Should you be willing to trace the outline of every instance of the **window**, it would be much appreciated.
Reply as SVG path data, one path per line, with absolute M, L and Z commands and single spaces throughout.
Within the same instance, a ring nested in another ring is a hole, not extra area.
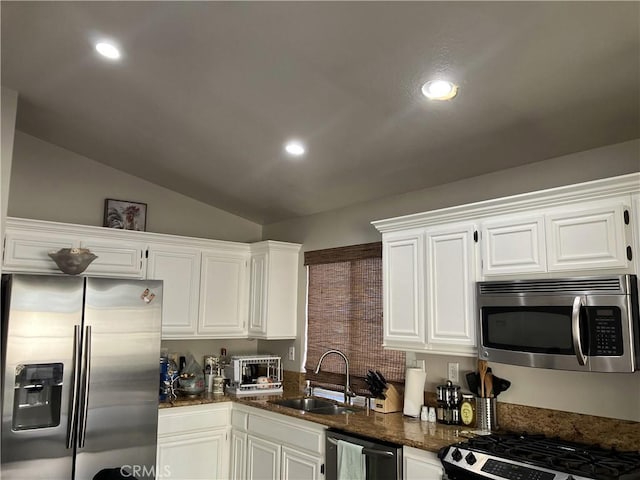
M 320 374 L 314 373 L 318 360 L 323 353 L 330 349 L 341 350 L 350 361 L 351 387 L 357 394 L 369 393 L 364 379 L 368 370 L 379 370 L 389 382 L 404 382 L 405 352 L 383 350 L 382 269 L 382 244 L 378 243 L 368 244 L 315 251 L 305 253 L 305 264 L 308 268 L 307 343 L 306 378 L 312 380 L 314 384 L 340 390 L 344 386 L 345 374 L 344 361 L 337 355 L 329 355 L 324 359 Z

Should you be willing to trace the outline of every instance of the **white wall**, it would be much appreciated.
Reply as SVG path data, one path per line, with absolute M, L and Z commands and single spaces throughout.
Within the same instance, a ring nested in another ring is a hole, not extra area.
M 196 237 L 245 242 L 260 241 L 263 228 L 258 224 L 117 170 L 19 131 L 16 130 L 8 211 L 9 216 L 97 226 L 102 226 L 105 198 L 135 201 L 147 204 L 147 231 Z
M 4 225 L 7 212 L 10 187 L 10 177 L 12 165 L 15 124 L 17 109 L 17 101 L 18 93 L 3 86 L 1 88 L 1 96 L 0 143 L 1 147 L 0 154 L 0 238 L 4 238 Z
M 338 210 L 263 226 L 263 238 L 302 243 L 304 251 L 380 241 L 381 237 L 370 221 L 442 208 L 582 182 L 640 171 L 640 140 L 635 140 L 467 179 L 444 185 L 365 203 Z M 501 395 L 500 400 L 514 403 L 602 416 L 640 421 L 640 371 L 633 374 L 605 374 L 565 372 L 497 365 L 493 372 L 514 382 L 510 390 Z M 427 390 L 435 391 L 435 386 L 445 380 L 447 361 L 460 362 L 461 374 L 474 368 L 475 359 L 425 355 L 418 357 L 427 359 Z M 298 331 L 304 332 L 305 314 L 306 272 L 300 257 Z M 288 345 L 294 343 L 297 352 L 303 352 L 304 340 L 300 332 L 295 342 L 283 342 L 277 353 L 286 359 Z M 286 369 L 303 371 L 300 355 L 295 362 L 284 361 Z

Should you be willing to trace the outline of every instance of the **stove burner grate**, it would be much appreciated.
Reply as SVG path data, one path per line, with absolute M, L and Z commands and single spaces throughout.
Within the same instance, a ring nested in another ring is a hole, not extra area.
M 548 438 L 541 435 L 532 435 L 508 433 L 506 434 L 494 434 L 470 439 L 464 444 L 468 449 L 489 454 L 497 458 L 504 458 L 565 473 L 583 476 L 588 476 L 598 480 L 611 480 L 623 477 L 627 478 L 640 479 L 640 452 L 620 452 L 614 449 L 605 449 L 598 446 L 587 445 L 564 441 L 554 438 Z

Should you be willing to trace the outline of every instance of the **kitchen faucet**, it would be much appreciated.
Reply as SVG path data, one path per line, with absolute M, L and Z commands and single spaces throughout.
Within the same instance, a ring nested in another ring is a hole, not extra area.
M 335 349 L 331 349 L 323 353 L 319 360 L 315 370 L 315 374 L 319 373 L 322 362 L 327 355 L 332 354 L 336 354 L 340 356 L 344 359 L 345 363 L 346 376 L 346 380 L 344 388 L 344 404 L 351 406 L 353 405 L 353 398 L 355 395 L 352 391 L 350 385 L 349 362 L 347 358 L 341 351 Z

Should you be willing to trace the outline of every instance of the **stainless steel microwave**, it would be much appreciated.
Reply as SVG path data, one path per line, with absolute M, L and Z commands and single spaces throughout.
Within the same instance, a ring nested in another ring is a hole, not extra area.
M 636 275 L 614 275 L 612 276 L 477 282 L 477 304 L 479 308 L 479 325 L 478 332 L 479 358 L 500 363 L 553 369 L 600 372 L 632 372 L 640 369 L 640 326 L 638 300 L 638 284 Z

